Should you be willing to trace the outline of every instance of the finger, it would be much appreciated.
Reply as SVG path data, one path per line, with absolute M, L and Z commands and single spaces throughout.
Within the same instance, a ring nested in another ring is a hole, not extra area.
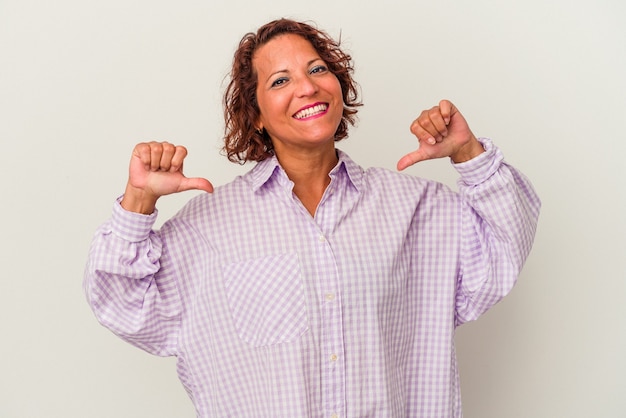
M 176 148 L 174 145 L 166 142 L 161 143 L 162 148 L 162 152 L 161 159 L 159 165 L 159 171 L 169 171 L 171 167 L 172 157 L 174 156 Z
M 438 106 L 433 107 L 433 108 L 423 111 L 417 119 L 413 122 L 411 131 L 421 140 L 431 145 L 441 142 L 448 133 L 446 123 Z
M 439 106 L 441 113 L 442 116 L 446 125 L 449 125 L 451 117 L 456 111 L 456 107 L 449 101 L 444 99 L 439 102 Z
M 439 134 L 432 126 L 429 118 L 423 114 L 412 123 L 410 129 L 411 133 L 416 136 L 420 143 L 424 143 L 432 145 L 436 144 L 436 138 Z
M 179 191 L 197 190 L 201 190 L 210 193 L 212 193 L 214 189 L 212 184 L 208 180 L 204 178 L 196 177 L 198 178 L 182 178 Z
M 150 142 L 150 167 L 151 171 L 159 171 L 163 149 L 162 144 L 155 142 Z
M 187 149 L 183 146 L 176 146 L 174 153 L 171 159 L 171 163 L 170 170 L 172 172 L 178 171 L 182 171 L 183 163 L 187 155 Z
M 401 171 L 412 165 L 424 160 L 429 159 L 428 154 L 427 156 L 421 147 L 417 150 L 407 154 L 400 159 L 397 164 L 397 170 Z
M 428 117 L 430 125 L 433 129 L 430 131 L 439 143 L 447 134 L 447 124 L 442 113 L 441 108 L 437 106 L 430 109 L 428 113 Z
M 135 146 L 133 153 L 133 157 L 138 158 L 144 166 L 146 170 L 150 170 L 150 164 L 151 156 L 150 145 L 146 143 L 140 143 Z

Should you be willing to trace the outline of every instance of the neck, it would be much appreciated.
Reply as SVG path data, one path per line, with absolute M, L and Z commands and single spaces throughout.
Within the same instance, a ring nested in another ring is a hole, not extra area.
M 291 154 L 287 157 L 282 153 L 277 155 L 278 160 L 285 171 L 287 175 L 294 184 L 293 192 L 298 198 L 313 217 L 326 188 L 330 182 L 329 172 L 336 166 L 338 159 L 334 146 L 326 150 L 317 150 L 313 153 Z

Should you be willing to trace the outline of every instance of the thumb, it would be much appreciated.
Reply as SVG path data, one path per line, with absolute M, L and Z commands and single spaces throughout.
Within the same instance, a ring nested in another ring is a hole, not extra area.
M 423 147 L 421 147 L 414 151 L 409 153 L 404 156 L 398 161 L 397 166 L 397 170 L 401 171 L 412 165 L 417 163 L 431 158 L 424 152 Z
M 201 177 L 191 178 L 184 177 L 181 181 L 179 189 L 180 192 L 184 191 L 193 190 L 201 190 L 210 193 L 212 193 L 214 189 L 212 184 L 206 179 Z

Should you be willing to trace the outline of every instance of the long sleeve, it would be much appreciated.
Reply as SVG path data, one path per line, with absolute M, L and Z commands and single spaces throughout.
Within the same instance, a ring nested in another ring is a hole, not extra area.
M 518 171 L 504 162 L 501 152 L 486 139 L 481 139 L 486 149 L 485 153 L 470 162 L 454 165 L 460 174 L 459 189 L 462 199 L 462 233 L 460 278 L 458 282 L 456 301 L 456 319 L 457 325 L 476 319 L 508 293 L 515 283 L 518 276 L 531 249 L 536 229 L 541 203 L 529 181 Z
M 262 161 L 244 176 L 192 199 L 157 231 L 152 230 L 156 215 L 145 216 L 126 212 L 116 203 L 111 219 L 99 229 L 91 249 L 84 284 L 88 299 L 99 321 L 125 340 L 152 353 L 177 356 L 177 371 L 200 416 L 319 416 L 374 416 L 461 417 L 460 386 L 454 350 L 454 326 L 476 318 L 510 291 L 529 252 L 534 235 L 540 203 L 528 181 L 505 162 L 496 147 L 484 139 L 485 153 L 456 167 L 461 177 L 459 194 L 436 182 L 379 168 L 363 169 L 339 150 L 340 163 L 330 172 L 331 182 L 313 218 L 293 195 L 292 184 L 275 157 Z
M 151 230 L 156 218 L 156 213 L 148 216 L 127 212 L 116 202 L 114 206 L 112 217 L 97 230 L 90 251 L 83 284 L 88 302 L 100 323 L 125 340 L 136 346 L 153 354 L 164 356 L 175 354 L 177 337 L 181 314 L 181 304 L 175 278 L 161 273 L 161 259 L 163 250 L 162 239 L 158 233 Z

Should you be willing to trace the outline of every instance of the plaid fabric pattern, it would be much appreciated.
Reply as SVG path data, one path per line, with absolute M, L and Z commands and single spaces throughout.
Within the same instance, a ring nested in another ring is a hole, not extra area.
M 98 229 L 90 253 L 84 283 L 87 298 L 99 321 L 125 340 L 155 355 L 177 356 L 179 376 L 201 417 L 462 417 L 454 344 L 455 327 L 478 317 L 510 291 L 531 248 L 541 203 L 526 178 L 504 162 L 501 153 L 488 139 L 482 139 L 487 152 L 469 162 L 455 165 L 460 174 L 458 194 L 438 183 L 377 168 L 363 170 L 341 151 L 328 187 L 313 218 L 293 194 L 292 185 L 275 158 L 257 164 L 251 171 L 209 194 L 195 197 L 157 232 L 152 229 L 157 213 L 147 216 L 126 212 L 116 202 L 111 219 Z

